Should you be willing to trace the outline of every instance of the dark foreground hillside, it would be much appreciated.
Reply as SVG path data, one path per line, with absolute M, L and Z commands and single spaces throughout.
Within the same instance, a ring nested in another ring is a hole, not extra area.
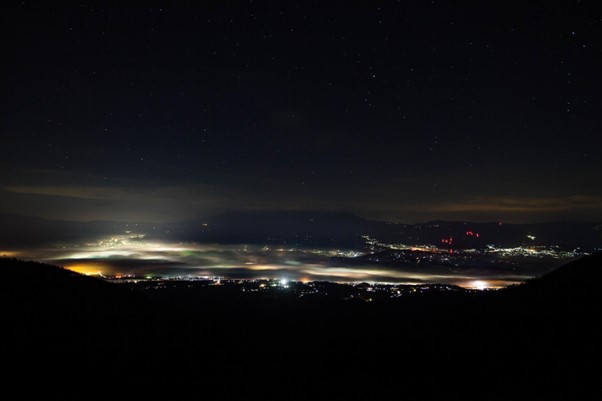
M 601 282 L 602 255 L 597 254 L 569 264 L 526 285 L 502 291 L 475 294 L 449 293 L 373 303 L 325 300 L 265 299 L 235 292 L 217 293 L 209 299 L 179 298 L 177 292 L 167 300 L 121 286 L 74 274 L 58 267 L 0 258 L 2 340 L 0 346 L 3 367 L 2 390 L 13 399 L 208 399 L 286 399 L 413 399 L 546 400 L 596 399 L 602 394 L 598 372 L 601 333 L 598 327 Z

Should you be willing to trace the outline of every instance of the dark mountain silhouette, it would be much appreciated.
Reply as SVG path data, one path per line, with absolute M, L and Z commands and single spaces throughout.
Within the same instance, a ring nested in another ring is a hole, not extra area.
M 116 222 L 106 221 L 76 222 L 47 220 L 31 217 L 12 215 L 0 215 L 0 244 L 5 247 L 23 247 L 35 245 L 81 242 L 107 235 L 123 234 L 129 232 L 144 234 L 150 239 L 223 243 L 283 244 L 307 246 L 356 247 L 365 245 L 364 234 L 388 243 L 422 244 L 441 244 L 442 239 L 453 238 L 453 248 L 457 249 L 481 247 L 491 244 L 510 247 L 519 246 L 557 245 L 566 249 L 581 248 L 585 250 L 599 249 L 602 245 L 602 223 L 583 223 L 561 222 L 554 223 L 520 224 L 453 222 L 438 221 L 420 224 L 401 224 L 366 220 L 349 213 L 310 211 L 274 211 L 270 212 L 228 212 L 192 221 L 159 224 L 139 222 Z
M 505 304 L 514 303 L 512 310 L 523 309 L 523 314 L 532 309 L 540 316 L 560 316 L 564 319 L 572 321 L 576 324 L 586 324 L 592 321 L 591 316 L 599 314 L 599 306 L 602 302 L 602 251 L 566 264 L 538 278 L 530 280 L 522 285 L 506 289 L 498 294 Z
M 35 217 L 10 214 L 0 215 L 0 244 L 4 247 L 24 247 L 70 243 L 82 243 L 102 236 L 118 234 L 122 234 L 127 231 L 135 231 L 145 233 L 152 233 L 156 231 L 157 225 L 152 223 L 101 221 L 80 222 L 74 221 L 50 220 Z
M 569 264 L 528 284 L 501 291 L 426 295 L 374 303 L 319 300 L 308 302 L 287 298 L 268 300 L 214 287 L 208 296 L 191 298 L 172 291 L 167 298 L 155 297 L 150 289 L 143 293 L 56 267 L 2 258 L 1 356 L 6 370 L 3 391 L 16 391 L 10 399 L 74 399 L 115 396 L 116 383 L 121 383 L 119 397 L 162 397 L 170 399 L 260 399 L 377 399 L 392 398 L 501 400 L 506 399 L 571 399 L 596 398 L 601 395 L 597 372 L 600 333 L 597 323 L 600 288 L 600 253 Z M 36 386 L 16 385 L 24 378 Z M 562 291 L 573 296 L 559 296 Z
M 22 307 L 28 314 L 64 314 L 81 315 L 89 313 L 118 314 L 133 310 L 145 302 L 143 296 L 97 278 L 86 276 L 57 266 L 31 261 L 22 261 L 11 258 L 0 258 L 0 274 L 4 287 L 0 295 L 3 301 L 2 306 L 8 311 L 15 311 Z
M 493 243 L 498 245 L 511 247 L 523 245 L 531 246 L 556 245 L 568 249 L 578 248 L 593 249 L 602 245 L 602 224 L 565 222 L 529 224 L 506 224 L 498 222 L 487 223 L 453 222 L 438 221 L 418 224 L 405 224 L 366 220 L 350 213 L 310 211 L 277 211 L 275 212 L 230 212 L 208 217 L 200 220 L 167 225 L 169 229 L 161 229 L 180 239 L 213 242 L 236 242 L 290 244 L 321 246 L 356 246 L 365 244 L 364 235 L 391 243 L 422 244 L 440 244 L 442 239 L 454 238 L 453 248 L 458 249 L 480 247 Z
M 309 245 L 352 246 L 362 243 L 360 235 L 365 228 L 373 223 L 349 213 L 321 212 L 304 211 L 292 212 L 229 212 L 209 217 L 203 220 L 203 234 L 212 240 L 218 242 L 256 242 L 301 244 Z
M 520 287 L 520 290 L 527 292 L 535 292 L 555 297 L 571 297 L 590 298 L 602 297 L 602 255 L 602 251 L 579 259 L 569 263 L 539 278 L 531 280 Z

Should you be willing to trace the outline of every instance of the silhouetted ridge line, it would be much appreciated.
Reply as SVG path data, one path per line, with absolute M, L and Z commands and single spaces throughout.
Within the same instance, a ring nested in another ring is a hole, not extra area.
M 20 311 L 24 313 L 45 314 L 120 313 L 129 311 L 144 302 L 142 294 L 138 294 L 98 278 L 83 275 L 58 266 L 32 261 L 25 261 L 12 258 L 0 258 L 0 276 L 6 283 L 0 296 L 4 305 L 15 313 Z
M 602 295 L 598 292 L 602 289 L 602 251 L 594 254 L 586 256 L 566 264 L 538 278 L 529 281 L 520 287 L 525 291 L 532 291 L 552 293 L 556 293 L 560 296 L 569 293 L 575 295 Z

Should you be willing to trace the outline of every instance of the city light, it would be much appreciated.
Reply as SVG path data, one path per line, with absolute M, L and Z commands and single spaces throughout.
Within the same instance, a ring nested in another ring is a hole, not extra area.
M 541 245 L 504 247 L 493 244 L 483 245 L 479 248 L 454 248 L 450 254 L 451 236 L 445 237 L 436 245 L 425 243 L 404 244 L 387 242 L 367 235 L 362 236 L 364 243 L 348 249 L 299 246 L 269 246 L 262 244 L 218 244 L 182 243 L 147 239 L 144 235 L 129 232 L 103 237 L 82 243 L 65 244 L 52 248 L 37 248 L 26 252 L 33 259 L 57 264 L 83 274 L 144 278 L 203 277 L 219 277 L 250 280 L 262 278 L 276 280 L 281 287 L 290 286 L 292 282 L 332 281 L 350 283 L 358 282 L 420 284 L 426 283 L 450 284 L 478 290 L 500 288 L 522 282 L 544 274 L 563 260 L 569 260 L 585 254 L 578 249 L 566 250 L 554 245 Z M 1 253 L 8 256 L 19 255 L 16 251 L 6 250 Z M 476 233 L 468 232 L 467 237 L 476 237 Z M 524 263 L 531 259 L 538 263 Z
M 488 288 L 487 282 L 486 282 L 482 280 L 476 280 L 472 282 L 472 288 L 479 290 L 484 290 Z

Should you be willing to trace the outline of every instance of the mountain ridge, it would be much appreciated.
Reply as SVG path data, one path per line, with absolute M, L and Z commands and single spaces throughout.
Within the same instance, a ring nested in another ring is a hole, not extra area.
M 599 395 L 595 373 L 597 335 L 594 310 L 602 292 L 593 292 L 579 298 L 562 298 L 563 308 L 557 302 L 546 308 L 551 297 L 543 298 L 528 284 L 507 290 L 479 292 L 444 298 L 424 296 L 384 302 L 282 302 L 275 299 L 245 298 L 244 303 L 203 301 L 185 308 L 181 305 L 145 302 L 124 310 L 123 293 L 115 308 L 86 308 L 79 306 L 113 298 L 116 285 L 70 273 L 58 267 L 3 258 L 0 264 L 31 268 L 34 275 L 41 269 L 46 269 L 66 280 L 73 279 L 87 289 L 76 294 L 67 291 L 67 303 L 29 296 L 43 288 L 45 294 L 56 294 L 52 280 L 42 279 L 34 286 L 5 279 L 4 286 L 28 302 L 20 303 L 3 292 L 1 314 L 3 326 L 0 352 L 6 365 L 11 367 L 5 375 L 5 390 L 16 389 L 17 378 L 25 371 L 42 386 L 18 387 L 18 398 L 82 399 L 81 388 L 94 390 L 96 395 L 114 396 L 114 379 L 143 384 L 150 377 L 158 377 L 165 386 L 153 384 L 127 386 L 119 391 L 121 395 L 148 395 L 169 394 L 169 399 L 190 399 L 214 390 L 224 399 L 281 399 L 284 392 L 288 399 L 304 399 L 317 392 L 347 399 L 401 394 L 423 398 L 498 400 L 507 399 L 574 399 L 578 394 Z M 601 255 L 597 254 L 549 274 L 553 281 L 562 281 L 565 274 L 576 271 L 591 273 L 594 265 L 600 267 Z M 70 308 L 70 313 L 48 313 L 42 304 Z M 66 376 L 79 383 L 76 387 L 62 385 Z M 358 381 L 352 385 L 340 387 L 350 377 Z M 88 289 L 99 285 L 104 295 Z M 470 378 L 471 392 L 466 391 L 466 378 Z M 532 283 L 546 283 L 545 276 Z M 55 368 L 59 359 L 65 368 Z M 311 383 L 298 389 L 299 382 Z M 584 276 L 581 281 L 594 281 Z M 26 282 L 32 274 L 24 274 Z
M 152 239 L 193 242 L 279 244 L 293 244 L 313 246 L 354 247 L 365 245 L 365 240 L 361 236 L 370 236 L 384 242 L 414 244 L 440 244 L 443 239 L 453 238 L 455 249 L 481 247 L 493 243 L 500 246 L 514 247 L 519 246 L 545 246 L 556 245 L 569 249 L 580 248 L 591 250 L 602 249 L 602 224 L 597 222 L 585 223 L 581 222 L 513 224 L 458 222 L 439 221 L 421 224 L 392 223 L 368 220 L 347 212 L 309 211 L 280 211 L 264 212 L 232 211 L 193 220 L 170 223 L 153 223 L 106 221 L 84 222 L 61 221 L 14 215 L 0 215 L 0 219 L 3 229 L 0 233 L 0 247 L 75 241 L 101 236 L 124 234 L 128 232 L 143 234 Z

